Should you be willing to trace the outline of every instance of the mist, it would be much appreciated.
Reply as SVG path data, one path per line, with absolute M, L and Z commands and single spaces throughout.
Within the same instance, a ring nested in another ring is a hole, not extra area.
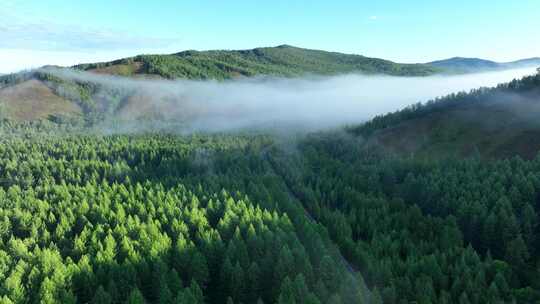
M 272 78 L 266 77 L 246 78 L 224 81 L 156 80 L 127 78 L 61 69 L 48 69 L 47 72 L 66 80 L 97 84 L 100 89 L 93 97 L 103 108 L 107 108 L 114 100 L 121 100 L 115 108 L 108 110 L 110 116 L 101 127 L 116 131 L 142 131 L 150 124 L 140 124 L 140 118 L 150 116 L 154 118 L 150 125 L 157 127 L 167 122 L 178 123 L 179 132 L 191 132 L 195 131 L 218 132 L 247 129 L 316 130 L 360 123 L 378 115 L 397 110 L 409 105 L 453 93 L 481 87 L 489 87 L 518 78 L 536 73 L 534 68 L 449 76 L 411 77 L 373 76 L 354 74 L 328 77 L 310 76 L 299 78 Z

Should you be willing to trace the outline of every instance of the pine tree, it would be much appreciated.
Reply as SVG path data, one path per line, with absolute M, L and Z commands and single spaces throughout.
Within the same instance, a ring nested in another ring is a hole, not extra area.
M 143 296 L 141 292 L 140 292 L 138 288 L 134 288 L 131 292 L 128 298 L 126 303 L 129 304 L 145 304 L 145 301 Z
M 107 304 L 112 303 L 112 301 L 111 297 L 108 292 L 106 292 L 104 288 L 100 285 L 97 290 L 95 294 L 93 300 L 92 298 L 92 303 L 97 304 Z
M 336 267 L 332 259 L 328 256 L 324 256 L 320 264 L 320 270 L 319 270 L 322 280 L 329 291 L 336 291 L 338 288 L 339 281 L 338 275 L 336 271 Z
M 200 304 L 204 303 L 204 297 L 203 292 L 198 283 L 194 280 L 192 280 L 189 289 L 190 293 L 193 297 L 195 299 L 196 303 L 200 303 Z
M 530 258 L 529 253 L 526 245 L 521 235 L 518 235 L 517 237 L 508 243 L 506 250 L 505 260 L 509 262 L 509 264 L 519 269 L 519 268 L 523 269 L 527 260 Z
M 162 304 L 172 304 L 174 299 L 172 293 L 167 285 L 168 284 L 162 284 L 160 288 L 159 295 L 159 303 Z
M 256 262 L 252 262 L 246 274 L 246 302 L 254 303 L 260 295 L 261 283 L 260 279 L 261 273 L 258 265 Z
M 278 299 L 278 304 L 296 304 L 294 287 L 291 281 L 288 277 L 285 277 L 281 286 L 280 293 Z
M 199 285 L 205 287 L 209 279 L 209 274 L 208 265 L 205 257 L 196 249 L 192 251 L 190 264 L 189 265 L 189 271 L 191 274 L 191 278 L 195 280 Z

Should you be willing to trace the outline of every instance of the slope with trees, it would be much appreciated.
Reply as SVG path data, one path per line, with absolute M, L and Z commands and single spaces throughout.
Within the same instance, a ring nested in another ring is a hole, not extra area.
M 537 118 L 540 113 L 540 73 L 497 86 L 496 88 L 480 88 L 467 93 L 463 92 L 436 99 L 423 104 L 419 103 L 393 113 L 379 116 L 363 124 L 349 128 L 350 132 L 365 138 L 368 146 L 379 148 L 402 155 L 413 155 L 430 157 L 439 156 L 454 156 L 510 157 L 516 155 L 529 159 L 534 158 L 540 148 L 540 144 L 537 139 L 540 134 L 540 125 Z
M 170 55 L 142 55 L 110 62 L 79 65 L 75 68 L 102 73 L 110 73 L 124 76 L 143 75 L 156 75 L 170 79 L 216 79 L 221 80 L 239 77 L 266 76 L 292 77 L 310 74 L 319 75 L 332 75 L 350 73 L 385 74 L 403 76 L 424 76 L 434 74 L 441 71 L 440 69 L 429 65 L 417 64 L 400 64 L 386 60 L 361 56 L 316 50 L 304 49 L 286 45 L 275 47 L 258 48 L 250 50 L 230 51 L 223 50 L 217 51 L 186 51 Z

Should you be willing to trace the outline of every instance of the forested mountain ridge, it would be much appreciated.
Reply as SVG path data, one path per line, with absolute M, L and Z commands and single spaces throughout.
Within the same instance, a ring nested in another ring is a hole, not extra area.
M 351 132 L 366 137 L 368 147 L 380 147 L 391 152 L 403 155 L 418 155 L 430 157 L 441 156 L 462 156 L 511 157 L 517 155 L 530 159 L 535 157 L 540 149 L 540 125 L 537 118 L 540 113 L 540 73 L 491 88 L 475 89 L 468 93 L 463 92 L 436 99 L 423 104 L 417 104 L 396 112 L 376 117 L 372 120 L 359 126 L 351 128 Z
M 462 73 L 481 72 L 498 70 L 540 66 L 540 58 L 537 57 L 518 60 L 510 62 L 505 62 L 503 63 L 477 58 L 453 57 L 448 59 L 440 60 L 427 63 L 429 65 L 443 69 L 447 72 Z
M 456 73 L 468 73 L 529 67 L 540 65 L 540 58 L 531 58 L 502 63 L 476 58 L 469 58 L 457 57 L 425 63 L 411 64 L 396 63 L 388 60 L 367 57 L 358 55 L 301 48 L 287 45 L 283 45 L 275 47 L 264 47 L 247 50 L 222 50 L 200 51 L 189 50 L 169 55 L 141 55 L 108 62 L 76 65 L 75 68 L 100 73 L 127 76 L 152 77 L 163 77 L 169 79 L 229 79 L 238 77 L 267 76 L 294 77 L 310 74 L 315 75 L 333 75 L 351 73 L 374 74 L 381 74 L 397 76 L 425 76 L 443 73 L 449 74 Z
M 287 45 L 282 45 L 277 47 L 267 47 L 245 50 L 185 51 L 169 55 L 143 55 L 102 63 L 82 64 L 74 67 L 83 70 L 124 76 L 153 75 L 170 79 L 228 79 L 237 77 L 268 76 L 295 77 L 309 74 L 316 75 L 331 75 L 351 73 L 382 74 L 401 76 L 422 76 L 431 75 L 441 71 L 438 68 L 421 64 L 401 64 L 382 59 L 365 57 L 360 55 L 354 55 L 299 48 Z
M 352 73 L 397 75 L 402 76 L 426 76 L 441 72 L 438 68 L 420 64 L 400 64 L 385 60 L 361 56 L 298 48 L 286 45 L 271 47 L 237 51 L 186 51 L 170 55 L 144 55 L 103 63 L 83 64 L 73 67 L 77 70 L 100 74 L 122 76 L 132 78 L 159 79 L 223 80 L 244 77 L 268 76 L 275 77 L 297 77 L 309 75 L 334 75 Z M 67 80 L 51 74 L 50 70 L 60 70 L 64 68 L 47 66 L 41 69 L 0 76 L 0 115 L 20 121 L 29 121 L 49 118 L 55 121 L 82 121 L 86 124 L 102 120 L 104 115 L 117 114 L 123 111 L 120 107 L 131 108 L 145 108 L 145 103 L 150 103 L 145 96 L 129 96 L 118 94 L 121 89 L 105 89 L 111 98 L 100 100 L 100 95 L 104 90 L 102 86 L 89 82 Z M 63 108 L 61 104 L 72 104 Z M 140 113 L 144 116 L 148 113 Z

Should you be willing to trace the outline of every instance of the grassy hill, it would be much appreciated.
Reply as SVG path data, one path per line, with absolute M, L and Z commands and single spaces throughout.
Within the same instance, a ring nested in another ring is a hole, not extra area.
M 61 116 L 65 116 L 69 117 L 81 115 L 83 110 L 77 104 L 57 95 L 52 89 L 39 80 L 34 79 L 25 81 L 10 87 L 0 90 L 0 113 L 7 117 L 10 117 L 16 120 L 29 121 L 43 119 L 49 119 Z
M 100 99 L 95 96 L 101 89 L 98 85 L 84 82 L 77 82 L 72 80 L 62 79 L 51 74 L 45 67 L 44 69 L 7 75 L 0 77 L 0 117 L 18 122 L 25 121 L 50 120 L 59 123 L 79 124 L 84 122 L 89 123 L 97 121 L 110 107 L 115 107 L 114 98 L 109 98 L 105 101 Z
M 440 156 L 466 156 L 477 155 L 489 157 L 501 157 L 517 155 L 527 158 L 534 158 L 540 150 L 540 123 L 537 118 L 540 113 L 540 74 L 518 80 L 490 89 L 479 89 L 466 93 L 453 94 L 424 104 L 418 104 L 397 112 L 377 117 L 371 121 L 351 130 L 354 134 L 362 135 L 367 138 L 368 146 L 381 147 L 387 151 L 401 155 Z
M 373 74 L 383 74 L 405 76 L 422 76 L 434 74 L 441 71 L 436 67 L 420 64 L 400 64 L 386 60 L 354 55 L 299 48 L 286 45 L 275 47 L 258 48 L 249 50 L 186 51 L 169 55 L 143 55 L 102 63 L 83 64 L 75 67 L 82 70 L 126 76 L 142 76 L 155 75 L 170 79 L 182 78 L 191 79 L 216 79 L 221 80 L 244 76 L 248 77 L 263 75 L 291 77 L 308 74 L 331 75 L 355 72 Z

